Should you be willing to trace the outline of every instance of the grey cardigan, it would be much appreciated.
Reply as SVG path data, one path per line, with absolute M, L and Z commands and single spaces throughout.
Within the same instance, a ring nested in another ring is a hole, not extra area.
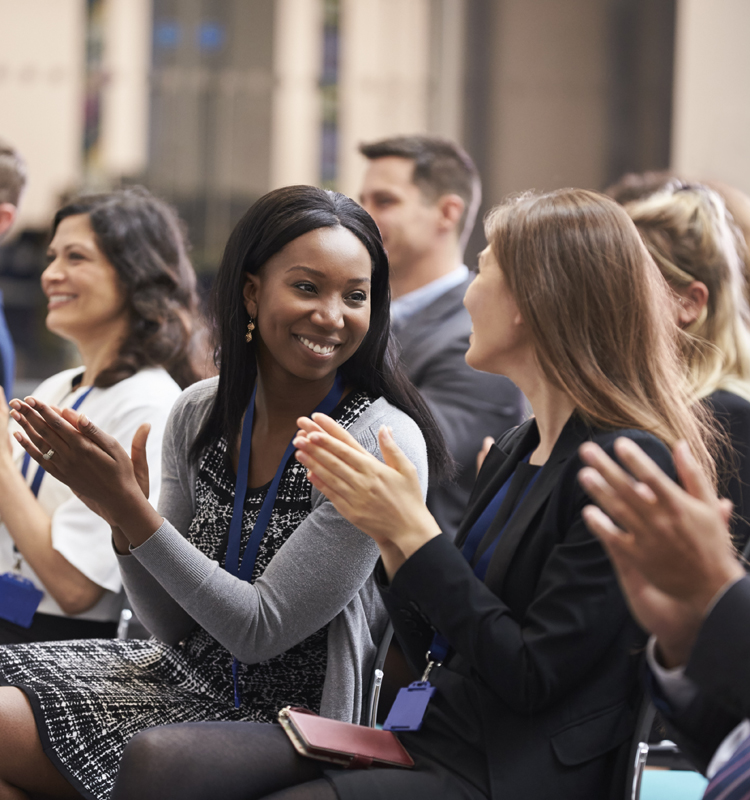
M 254 663 L 266 660 L 288 649 L 329 623 L 327 666 L 320 711 L 323 716 L 360 723 L 376 649 L 386 625 L 386 616 L 371 575 L 380 551 L 372 540 L 345 520 L 319 491 L 312 489 L 312 511 L 277 552 L 263 574 L 253 585 L 234 577 L 185 539 L 195 511 L 195 483 L 199 466 L 188 458 L 189 450 L 212 405 L 219 379 L 214 378 L 192 385 L 178 399 L 168 421 L 163 443 L 161 490 L 158 509 L 165 522 L 144 544 L 119 559 L 123 582 L 133 610 L 150 632 L 172 646 L 185 638 L 197 622 L 243 663 Z M 413 420 L 381 397 L 362 413 L 349 430 L 360 444 L 381 459 L 376 433 L 381 425 L 389 425 L 398 444 L 417 468 L 424 494 L 427 482 L 426 450 L 422 434 Z

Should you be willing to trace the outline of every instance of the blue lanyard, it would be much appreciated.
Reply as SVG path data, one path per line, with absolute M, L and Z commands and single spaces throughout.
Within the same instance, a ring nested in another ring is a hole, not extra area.
M 260 543 L 270 521 L 279 485 L 287 463 L 296 449 L 291 441 L 285 451 L 264 499 L 240 564 L 240 545 L 244 505 L 248 487 L 247 485 L 252 441 L 252 433 L 257 385 L 257 380 L 243 420 L 232 518 L 230 524 L 225 567 L 227 571 L 245 581 L 250 581 L 253 573 Z M 338 404 L 343 393 L 343 378 L 337 373 L 333 386 L 321 403 L 317 406 L 313 413 L 330 414 Z M 240 697 L 237 679 L 238 671 L 238 661 L 234 657 L 232 666 L 235 707 L 240 708 Z
M 470 564 L 480 543 L 498 512 L 509 491 L 513 475 L 511 475 L 498 491 L 471 528 L 462 548 L 462 554 Z M 536 473 L 532 476 L 513 509 L 508 519 L 501 530 L 473 567 L 474 574 L 479 580 L 483 581 L 495 550 L 513 516 L 526 498 L 542 470 L 538 469 Z M 433 637 L 428 656 L 429 660 L 438 663 L 444 661 L 450 647 L 449 643 L 445 637 L 437 631 Z M 530 453 L 522 460 L 528 463 Z
M 41 484 L 43 478 L 46 472 L 42 466 L 39 466 L 35 474 L 30 488 L 35 497 L 37 497 Z M 72 410 L 77 411 L 83 402 L 95 386 L 91 386 L 79 397 L 71 407 Z M 25 453 L 21 469 L 23 477 L 26 478 L 30 464 L 31 458 L 28 452 Z

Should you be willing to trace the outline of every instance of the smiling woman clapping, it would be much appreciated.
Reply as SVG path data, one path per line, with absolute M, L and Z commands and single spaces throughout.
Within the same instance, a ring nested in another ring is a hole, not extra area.
M 154 465 L 151 482 L 152 500 L 158 496 L 160 447 L 167 416 L 181 389 L 197 379 L 189 354 L 197 319 L 194 271 L 188 259 L 183 234 L 174 210 L 141 188 L 77 198 L 56 213 L 41 284 L 48 301 L 46 323 L 48 330 L 75 344 L 83 365 L 59 373 L 40 384 L 34 395 L 55 406 L 80 408 L 96 418 L 103 429 L 128 449 L 139 425 L 150 423 L 149 455 Z M 69 488 L 32 462 L 15 440 L 12 447 L 0 446 L 0 569 L 3 592 L 0 602 L 0 643 L 42 640 L 114 636 L 122 603 L 121 580 L 111 545 L 109 526 L 78 499 Z M 0 428 L 7 424 L 9 410 L 4 399 L 0 399 Z M 50 447 L 42 464 L 46 467 L 56 455 Z
M 162 492 L 157 513 L 143 496 L 143 459 L 133 464 L 118 444 L 71 411 L 60 417 L 42 402 L 13 403 L 27 437 L 19 437 L 38 462 L 51 447 L 50 471 L 98 507 L 111 523 L 124 583 L 137 615 L 157 638 L 147 642 L 99 641 L 94 648 L 28 646 L 0 654 L 0 680 L 23 688 L 36 708 L 33 716 L 16 688 L 0 688 L 0 782 L 54 796 L 69 796 L 73 788 L 88 797 L 108 798 L 126 742 L 139 731 L 168 722 L 234 720 L 273 721 L 282 705 L 305 705 L 329 717 L 359 722 L 375 649 L 387 621 L 371 578 L 378 548 L 313 488 L 293 456 L 297 417 L 324 409 L 369 452 L 379 456 L 377 429 L 386 423 L 415 464 L 423 494 L 426 488 L 428 454 L 437 468 L 447 456 L 428 411 L 399 369 L 390 341 L 388 263 L 376 225 L 349 197 L 308 187 L 290 187 L 266 194 L 246 213 L 230 237 L 213 291 L 219 334 L 220 376 L 189 388 L 176 403 L 165 434 Z M 11 745 L 22 729 L 25 745 Z M 38 740 L 50 742 L 42 756 Z

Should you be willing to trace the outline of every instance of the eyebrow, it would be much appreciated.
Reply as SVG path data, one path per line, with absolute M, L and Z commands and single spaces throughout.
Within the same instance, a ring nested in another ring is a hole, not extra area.
M 89 251 L 91 250 L 91 246 L 84 243 L 72 242 L 74 243 L 69 243 L 60 248 L 60 252 L 64 252 L 73 249 L 79 249 Z M 47 254 L 58 252 L 50 244 L 47 249 Z
M 310 267 L 298 265 L 289 268 L 286 272 L 301 271 L 307 274 L 323 279 L 327 278 L 327 274 L 323 272 Z M 347 284 L 363 284 L 361 283 L 371 284 L 371 278 L 352 278 L 347 281 Z

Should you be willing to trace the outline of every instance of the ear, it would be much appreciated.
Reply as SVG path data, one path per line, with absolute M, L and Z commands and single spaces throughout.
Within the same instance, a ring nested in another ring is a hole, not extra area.
M 15 205 L 6 202 L 4 203 L 0 203 L 0 239 L 11 227 L 16 218 L 17 210 Z
M 243 289 L 243 298 L 245 307 L 249 315 L 253 317 L 257 317 L 258 301 L 258 295 L 260 287 L 260 276 L 246 272 L 246 280 Z
M 700 318 L 707 304 L 709 295 L 708 289 L 704 283 L 699 281 L 694 281 L 688 286 L 677 293 L 679 304 L 677 316 L 679 327 L 686 328 Z
M 458 230 L 457 229 L 465 208 L 465 204 L 462 198 L 456 194 L 445 194 L 438 198 L 437 204 L 440 214 L 440 225 L 443 230 L 448 231 Z

